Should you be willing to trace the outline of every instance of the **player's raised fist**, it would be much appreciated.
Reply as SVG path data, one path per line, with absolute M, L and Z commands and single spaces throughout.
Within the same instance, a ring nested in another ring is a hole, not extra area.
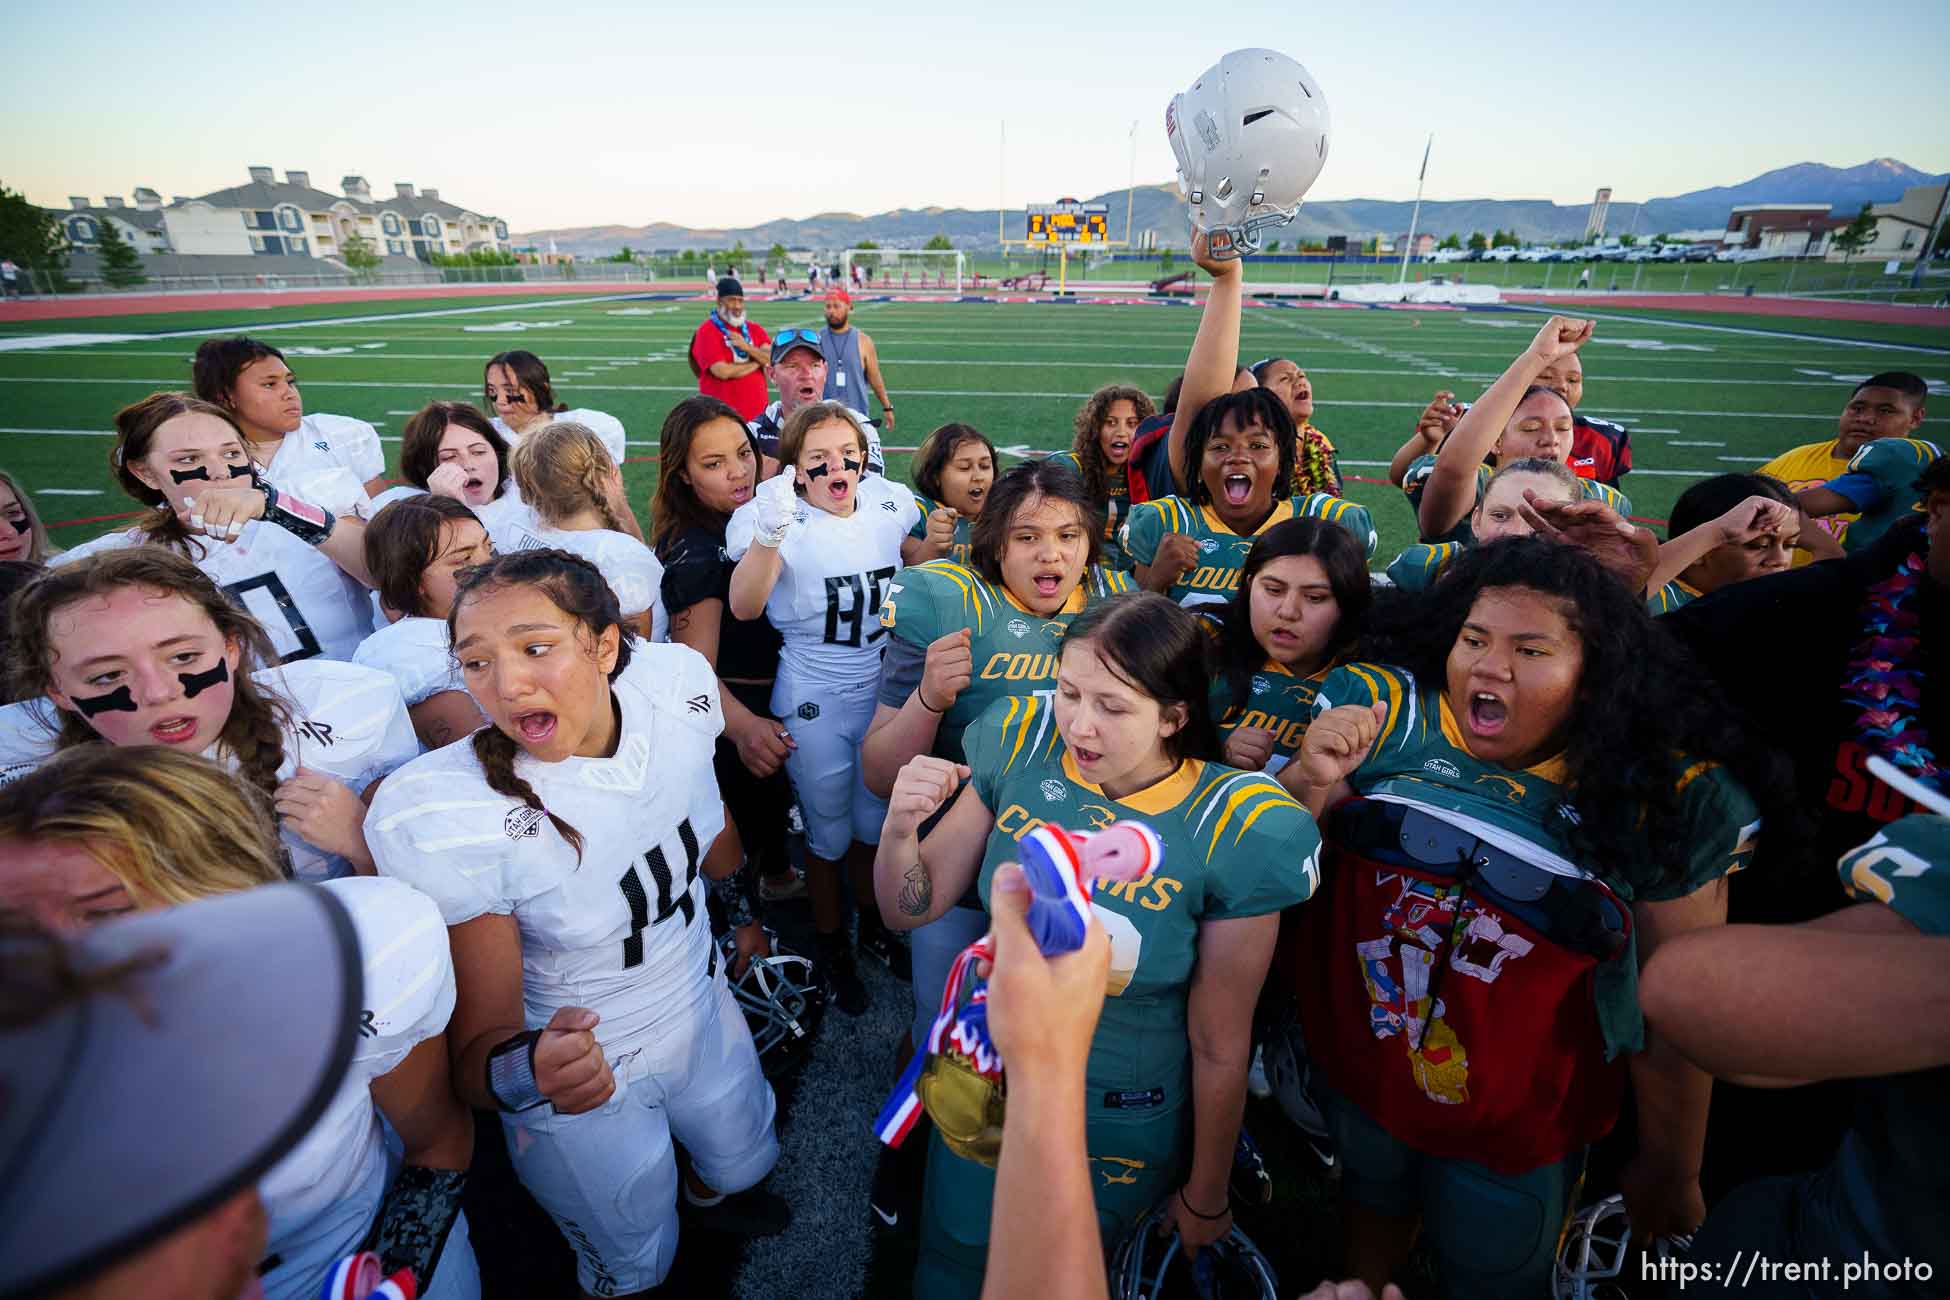
M 536 1040 L 533 1059 L 536 1086 L 561 1114 L 575 1114 L 593 1109 L 607 1102 L 616 1089 L 612 1071 L 593 1032 L 601 1017 L 587 1008 L 567 1006 L 559 1008 Z
M 1244 274 L 1240 258 L 1215 259 L 1211 254 L 1208 237 L 1205 231 L 1194 227 L 1190 248 L 1192 259 L 1197 266 L 1215 279 L 1237 276 Z
M 1224 755 L 1227 764 L 1245 771 L 1262 771 L 1269 759 L 1274 746 L 1274 734 L 1269 728 L 1242 726 L 1234 731 L 1226 741 Z
M 1330 708 L 1312 721 L 1295 761 L 1306 786 L 1318 789 L 1329 789 L 1350 775 L 1365 760 L 1386 718 L 1386 703 L 1377 702 L 1371 705 L 1353 704 Z
M 464 500 L 464 487 L 467 472 L 457 463 L 449 462 L 438 466 L 428 475 L 427 490 L 432 495 L 448 497 L 457 500 Z
M 1172 533 L 1166 535 L 1161 541 L 1151 568 L 1152 574 L 1163 577 L 1166 588 L 1183 574 L 1197 567 L 1201 555 L 1196 540 L 1184 533 Z
M 896 837 L 914 834 L 922 823 L 953 796 L 962 782 L 971 775 L 970 767 L 929 755 L 918 755 L 901 768 L 890 794 L 883 832 L 883 837 Z
M 964 627 L 933 640 L 926 651 L 923 679 L 918 689 L 923 707 L 934 713 L 945 713 L 972 681 L 971 630 Z
M 755 540 L 760 544 L 775 548 L 781 545 L 788 531 L 797 519 L 799 504 L 794 488 L 798 469 L 789 467 L 758 485 L 753 498 Z
M 1594 323 L 1590 320 L 1581 318 L 1552 316 L 1539 331 L 1530 345 L 1530 352 L 1541 361 L 1551 362 L 1576 352 L 1591 337 Z
M 1454 427 L 1463 412 L 1454 403 L 1455 393 L 1447 390 L 1438 390 L 1417 421 L 1417 432 L 1433 449 Z
M 960 514 L 950 506 L 939 506 L 927 515 L 925 541 L 939 552 L 945 553 L 953 544 L 955 531 Z

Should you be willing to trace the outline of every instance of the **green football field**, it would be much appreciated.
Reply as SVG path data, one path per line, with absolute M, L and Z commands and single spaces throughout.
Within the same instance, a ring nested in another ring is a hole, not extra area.
M 630 431 L 629 489 L 641 515 L 654 485 L 657 430 L 668 407 L 695 387 L 684 357 L 703 302 L 642 297 L 613 299 L 404 302 L 325 307 L 58 321 L 0 327 L 0 463 L 23 478 L 60 545 L 124 524 L 104 518 L 132 510 L 105 465 L 114 410 L 157 389 L 187 387 L 190 357 L 200 337 L 242 328 L 284 348 L 304 387 L 307 410 L 351 415 L 377 424 L 396 466 L 398 432 L 411 412 L 430 398 L 479 398 L 484 359 L 502 348 L 530 348 L 547 360 L 563 401 L 614 413 Z M 1630 426 L 1637 470 L 1624 482 L 1639 518 L 1662 522 L 1680 491 L 1703 475 L 1756 466 L 1783 448 L 1830 437 L 1852 381 L 1886 368 L 1913 369 L 1940 386 L 1950 381 L 1950 349 L 1936 330 L 1674 312 L 1657 319 L 1602 311 L 1586 358 L 1586 411 Z M 855 321 L 875 336 L 899 418 L 886 443 L 906 448 L 949 419 L 975 423 L 1013 458 L 1070 444 L 1072 415 L 1094 387 L 1117 380 L 1159 395 L 1182 366 L 1199 314 L 1185 305 L 862 302 Z M 1385 483 L 1386 463 L 1435 389 L 1473 399 L 1525 344 L 1543 317 L 1531 310 L 1379 310 L 1355 306 L 1246 309 L 1241 360 L 1284 354 L 1304 365 L 1316 386 L 1318 424 L 1339 446 L 1350 495 L 1370 508 L 1383 535 L 1377 565 L 1414 540 L 1412 516 L 1399 492 Z M 817 302 L 753 300 L 752 315 L 769 330 L 821 321 Z M 103 342 L 23 344 L 57 335 L 95 335 Z M 905 477 L 908 457 L 895 454 L 889 472 Z

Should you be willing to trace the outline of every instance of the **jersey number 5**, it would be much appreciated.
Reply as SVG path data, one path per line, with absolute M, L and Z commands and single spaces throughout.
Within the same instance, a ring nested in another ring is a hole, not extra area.
M 825 579 L 827 603 L 824 637 L 825 643 L 861 647 L 863 627 L 869 616 L 877 620 L 874 629 L 865 636 L 869 644 L 885 634 L 886 628 L 876 625 L 886 585 L 897 570 L 891 566 L 861 574 L 830 576 Z M 841 591 L 851 592 L 849 607 L 843 610 L 841 604 Z
M 671 869 L 662 844 L 654 846 L 644 856 L 643 863 L 649 870 L 657 890 L 657 910 L 654 920 L 650 915 L 647 894 L 636 864 L 632 864 L 618 882 L 630 912 L 630 933 L 623 942 L 623 968 L 628 969 L 641 965 L 644 957 L 642 931 L 681 912 L 686 927 L 695 919 L 696 905 L 690 889 L 697 877 L 700 861 L 699 842 L 687 818 L 678 825 L 677 832 L 687 860 L 683 880 L 679 884 Z

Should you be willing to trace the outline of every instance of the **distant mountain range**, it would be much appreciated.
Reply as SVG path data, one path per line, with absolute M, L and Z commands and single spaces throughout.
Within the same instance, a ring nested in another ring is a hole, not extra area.
M 838 250 L 870 240 L 884 247 L 918 247 L 940 233 L 965 251 L 996 247 L 997 218 L 994 210 L 902 208 L 869 216 L 838 212 L 727 229 L 699 229 L 661 222 L 538 230 L 515 235 L 515 241 L 589 257 L 615 253 L 625 244 L 639 251 L 730 248 L 739 241 L 760 254 L 776 243 L 795 249 Z M 1854 213 L 1863 203 L 1899 200 L 1905 188 L 1944 180 L 1887 157 L 1844 169 L 1809 161 L 1773 170 L 1735 185 L 1715 187 L 1638 203 L 1612 201 L 1607 231 L 1647 235 L 1686 229 L 1723 228 L 1730 207 L 1747 203 L 1828 203 L 1839 212 Z M 1554 241 L 1582 236 L 1590 205 L 1559 205 L 1545 200 L 1476 200 L 1424 202 L 1418 229 L 1440 235 L 1513 229 L 1525 240 Z M 1282 239 L 1400 234 L 1407 230 L 1412 204 L 1406 201 L 1349 199 L 1308 201 Z M 1189 218 L 1174 183 L 1140 186 L 1130 197 L 1132 229 L 1157 231 L 1160 243 L 1182 246 Z M 1125 238 L 1127 192 L 1115 191 L 1086 200 L 1108 204 L 1111 238 Z M 1008 239 L 1022 238 L 1023 214 L 1017 209 L 1005 218 Z

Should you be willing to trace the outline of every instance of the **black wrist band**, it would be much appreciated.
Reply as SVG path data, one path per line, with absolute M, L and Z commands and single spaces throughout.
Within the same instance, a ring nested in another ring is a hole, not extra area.
M 486 1064 L 486 1089 L 501 1111 L 519 1113 L 542 1105 L 547 1099 L 540 1091 L 535 1078 L 534 1053 L 540 1032 L 529 1030 L 512 1036 L 491 1049 Z
M 309 545 L 317 546 L 330 538 L 336 519 L 330 513 L 299 499 L 281 494 L 270 482 L 259 479 L 256 485 L 265 497 L 264 520 L 276 525 Z
M 916 699 L 920 702 L 925 710 L 938 716 L 945 715 L 947 708 L 937 709 L 929 705 L 925 698 L 924 692 L 921 688 L 917 687 L 914 694 Z
M 1228 1202 L 1220 1212 L 1213 1214 L 1205 1214 L 1191 1206 L 1181 1186 L 1178 1192 L 1178 1196 L 1185 1209 L 1197 1218 L 1206 1221 L 1215 1221 L 1225 1218 L 1231 1214 L 1232 1208 Z

